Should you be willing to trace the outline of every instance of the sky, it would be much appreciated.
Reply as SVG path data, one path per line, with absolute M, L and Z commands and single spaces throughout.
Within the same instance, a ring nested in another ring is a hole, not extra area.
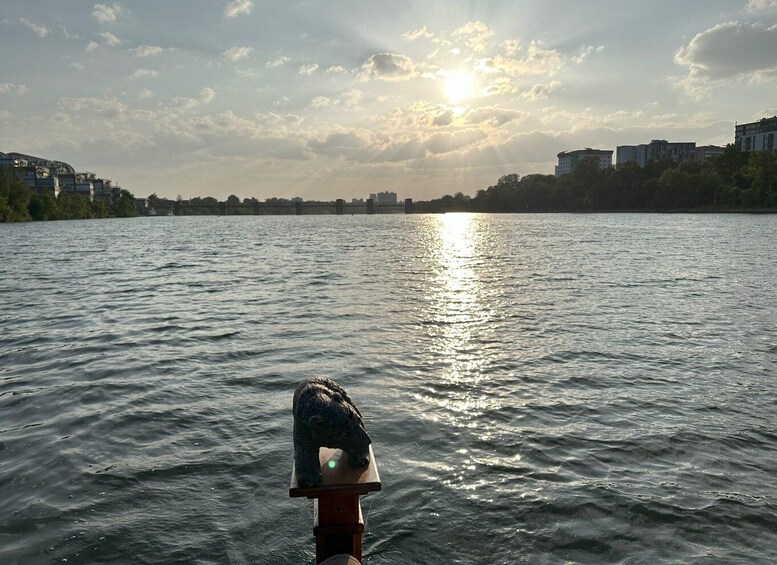
M 504 174 L 552 174 L 557 152 L 588 147 L 607 149 L 659 139 L 722 145 L 733 142 L 734 125 L 777 114 L 777 0 L 657 0 L 649 1 L 559 0 L 395 0 L 391 2 L 336 0 L 145 0 L 98 3 L 70 0 L 0 0 L 0 151 L 25 153 L 62 161 L 117 182 L 137 196 L 229 196 L 265 198 L 299 196 L 308 200 L 364 198 L 375 191 L 395 191 L 401 198 L 427 199 L 460 192 L 471 195 L 493 184 Z

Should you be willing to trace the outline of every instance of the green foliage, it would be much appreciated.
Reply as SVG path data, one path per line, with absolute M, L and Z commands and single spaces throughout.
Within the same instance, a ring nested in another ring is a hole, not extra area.
M 0 175 L 0 222 L 14 222 L 27 221 L 31 220 L 28 208 L 33 192 L 24 182 L 10 174 L 4 173 Z
M 111 209 L 102 201 L 90 202 L 80 195 L 61 191 L 56 199 L 52 193 L 37 194 L 18 178 L 9 173 L 0 173 L 0 222 L 60 220 L 106 218 L 112 215 L 120 217 L 129 217 L 137 215 L 134 196 L 126 190 L 122 191 L 120 199 L 116 206 Z
M 59 212 L 57 198 L 56 200 L 52 194 L 47 193 L 42 195 L 37 194 L 33 195 L 28 208 L 32 220 L 38 221 L 53 220 L 59 219 Z
M 65 192 L 61 192 L 57 199 L 57 206 L 58 210 L 57 219 L 65 220 L 82 219 L 86 219 L 91 218 L 89 203 L 85 198 L 77 194 Z
M 137 210 L 134 196 L 128 190 L 121 190 L 119 199 L 114 205 L 112 210 L 114 217 L 137 217 Z
M 503 212 L 586 211 L 721 210 L 734 209 L 777 208 L 777 152 L 743 153 L 729 145 L 722 155 L 702 161 L 689 161 L 678 164 L 671 161 L 652 162 L 642 169 L 634 162 L 628 162 L 617 167 L 601 170 L 595 160 L 581 160 L 572 173 L 560 177 L 534 174 L 522 178 L 515 174 L 503 175 L 494 186 L 479 190 L 474 198 L 469 199 L 460 193 L 426 202 L 416 202 L 416 210 L 432 212 L 457 211 Z

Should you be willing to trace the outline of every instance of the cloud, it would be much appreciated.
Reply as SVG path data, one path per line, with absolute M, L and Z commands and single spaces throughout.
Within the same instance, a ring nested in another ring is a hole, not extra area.
M 95 4 L 91 15 L 99 22 L 103 24 L 107 23 L 111 23 L 117 20 L 118 16 L 124 13 L 124 8 L 115 3 L 110 6 L 103 4 Z
M 757 24 L 740 24 L 736 22 L 727 22 L 715 26 L 695 36 L 688 45 L 679 49 L 675 55 L 675 63 L 689 67 L 690 72 L 699 76 L 713 79 L 728 78 L 740 75 L 777 68 L 777 25 L 767 28 Z
M 290 58 L 285 56 L 279 56 L 274 59 L 267 61 L 265 65 L 268 68 L 277 68 L 284 65 L 291 60 Z
M 204 87 L 200 92 L 200 99 L 202 103 L 207 103 L 213 100 L 215 96 L 215 91 L 208 87 Z
M 717 25 L 694 36 L 688 44 L 677 51 L 674 58 L 675 63 L 688 68 L 688 76 L 675 81 L 677 85 L 684 89 L 688 94 L 697 99 L 709 97 L 713 86 L 725 80 L 745 78 L 757 83 L 777 78 L 777 25 L 766 27 L 757 23 L 726 22 Z
M 58 102 L 58 107 L 67 112 L 76 113 L 83 113 L 92 117 L 112 122 L 120 122 L 126 119 L 129 112 L 129 108 L 121 102 L 115 99 L 85 98 L 61 98 Z
M 752 12 L 757 11 L 767 10 L 773 8 L 777 8 L 777 0 L 749 0 L 749 1 L 746 7 L 747 10 Z
M 357 89 L 353 89 L 343 93 L 335 98 L 331 98 L 324 96 L 317 96 L 312 99 L 310 105 L 313 108 L 321 108 L 341 106 L 347 108 L 352 108 L 358 105 L 363 96 L 363 92 Z
M 224 57 L 232 61 L 237 61 L 244 60 L 248 58 L 254 53 L 254 49 L 251 47 L 232 47 L 223 52 Z
M 44 37 L 48 34 L 50 30 L 46 27 L 41 25 L 36 24 L 24 18 L 20 18 L 20 20 L 23 24 L 29 28 L 39 37 Z
M 430 39 L 434 38 L 434 34 L 427 30 L 426 26 L 425 26 L 416 30 L 406 32 L 402 36 L 402 38 L 408 41 L 414 41 L 420 38 Z
M 114 47 L 121 44 L 121 40 L 113 34 L 109 32 L 103 32 L 96 34 L 102 39 L 102 44 L 95 41 L 90 41 L 85 49 L 86 51 L 91 52 L 96 50 L 102 46 Z
M 174 105 L 184 110 L 189 110 L 201 105 L 211 102 L 215 97 L 215 91 L 209 87 L 205 87 L 200 92 L 198 98 L 182 97 L 177 97 L 173 99 Z
M 317 96 L 312 99 L 310 105 L 313 108 L 322 108 L 331 106 L 333 101 L 332 99 L 324 96 Z
M 389 81 L 401 81 L 411 79 L 415 74 L 415 69 L 413 61 L 408 57 L 404 55 L 392 53 L 377 53 L 368 58 L 361 66 L 361 72 L 358 78 L 361 81 L 368 81 L 372 79 L 377 79 Z
M 462 118 L 465 123 L 474 125 L 485 124 L 494 127 L 498 127 L 513 121 L 526 119 L 527 113 L 510 109 L 494 107 L 483 107 L 469 110 L 463 114 Z
M 250 14 L 253 9 L 253 2 L 250 0 L 231 0 L 226 6 L 224 10 L 225 16 L 232 18 L 242 14 Z
M 140 68 L 133 72 L 133 78 L 156 77 L 159 75 L 159 72 L 155 70 L 151 70 Z
M 259 126 L 255 121 L 241 117 L 231 111 L 226 111 L 220 113 L 202 116 L 195 116 L 181 121 L 179 114 L 175 113 L 162 119 L 158 125 L 159 131 L 164 131 L 174 136 L 192 141 L 201 141 L 208 137 L 230 137 L 253 138 L 259 137 L 261 130 Z
M 561 83 L 558 81 L 553 81 L 543 84 L 534 84 L 531 89 L 521 94 L 521 98 L 532 101 L 543 99 L 547 98 L 549 94 L 560 87 Z
M 138 95 L 138 98 L 142 100 L 150 98 L 155 94 L 151 90 L 146 88 L 147 89 L 143 89 Z
M 432 118 L 431 125 L 437 127 L 444 127 L 448 126 L 452 124 L 455 116 L 453 110 L 449 109 L 444 109 Z
M 0 95 L 7 94 L 22 95 L 27 92 L 27 88 L 25 85 L 9 83 L 0 83 Z
M 325 72 L 331 74 L 340 74 L 347 73 L 347 69 L 345 67 L 337 65 L 338 66 L 331 66 L 327 68 Z
M 318 137 L 310 138 L 307 142 L 307 147 L 321 155 L 332 157 L 344 157 L 351 160 L 366 161 L 370 160 L 368 149 L 373 142 L 371 132 L 365 130 L 357 129 L 348 131 L 334 132 L 330 133 L 323 137 Z
M 518 92 L 518 87 L 514 85 L 510 79 L 506 77 L 499 77 L 492 81 L 488 85 L 483 91 L 483 95 L 499 95 L 510 94 Z
M 493 32 L 489 29 L 487 25 L 480 21 L 471 21 L 454 31 L 454 35 L 464 39 L 466 45 L 472 49 L 475 53 L 480 53 L 486 50 L 488 38 L 492 36 Z
M 302 76 L 310 76 L 316 72 L 319 67 L 318 64 L 313 63 L 311 64 L 301 65 L 297 73 Z
M 400 137 L 404 135 L 418 137 L 429 133 L 429 129 L 444 128 L 455 131 L 464 129 L 469 130 L 474 126 L 483 131 L 493 130 L 511 122 L 524 121 L 528 119 L 528 113 L 508 108 L 493 106 L 474 107 L 466 109 L 456 108 L 442 104 L 433 104 L 423 101 L 419 101 L 406 108 L 395 108 L 382 117 L 383 124 L 380 130 L 383 134 L 393 137 Z
M 108 46 L 113 47 L 117 46 L 122 43 L 120 39 L 119 39 L 113 34 L 109 32 L 103 32 L 96 34 L 103 39 L 103 43 Z
M 589 45 L 581 48 L 580 53 L 576 56 L 570 59 L 573 63 L 578 64 L 582 64 L 587 59 L 590 54 L 595 52 L 600 54 L 604 49 L 604 44 L 596 47 Z
M 511 57 L 516 55 L 520 48 L 520 42 L 515 39 L 510 39 L 503 41 L 500 45 L 504 50 L 506 56 Z
M 75 39 L 83 39 L 81 36 L 70 31 L 66 26 L 62 25 L 58 26 L 62 32 L 63 36 L 68 40 Z
M 485 73 L 501 73 L 513 77 L 529 75 L 539 75 L 554 76 L 564 65 L 565 57 L 555 49 L 545 49 L 540 42 L 532 41 L 523 57 L 509 57 L 501 55 L 496 55 L 490 58 L 482 59 L 476 64 L 476 70 Z
M 164 50 L 163 48 L 158 46 L 145 45 L 141 45 L 137 47 L 129 50 L 134 54 L 134 56 L 139 58 L 152 57 L 156 56 L 162 53 Z

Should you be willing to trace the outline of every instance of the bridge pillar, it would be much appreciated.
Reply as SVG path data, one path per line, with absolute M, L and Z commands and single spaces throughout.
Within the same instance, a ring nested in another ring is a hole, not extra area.
M 370 214 L 375 214 L 375 203 L 374 199 L 370 198 L 366 200 L 366 213 L 372 215 Z
M 302 202 L 298 201 L 296 201 L 295 204 L 295 215 L 299 216 L 302 215 Z
M 413 212 L 413 200 L 410 198 L 406 198 L 404 202 L 404 210 L 405 214 L 412 214 Z
M 336 215 L 343 215 L 344 211 L 344 206 L 345 202 L 344 199 L 337 199 L 336 202 Z

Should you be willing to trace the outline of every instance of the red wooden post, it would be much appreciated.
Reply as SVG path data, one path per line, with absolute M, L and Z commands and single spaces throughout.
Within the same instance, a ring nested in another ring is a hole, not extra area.
M 340 554 L 348 554 L 362 561 L 361 539 L 364 528 L 364 520 L 361 510 L 359 497 L 373 491 L 380 491 L 381 484 L 372 448 L 369 448 L 369 466 L 363 469 L 354 469 L 347 465 L 347 456 L 340 450 L 321 448 L 319 454 L 323 484 L 317 487 L 303 488 L 298 485 L 294 465 L 292 471 L 289 493 L 291 497 L 306 497 L 314 500 L 314 533 L 316 540 L 316 563 L 320 563 L 329 557 Z

